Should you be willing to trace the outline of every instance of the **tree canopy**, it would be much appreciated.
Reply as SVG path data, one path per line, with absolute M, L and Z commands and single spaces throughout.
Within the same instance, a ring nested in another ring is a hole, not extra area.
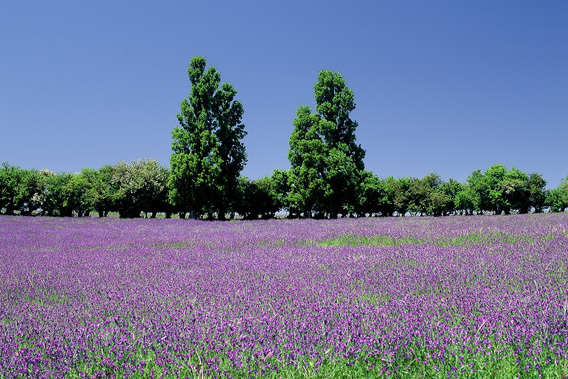
M 241 103 L 235 100 L 236 90 L 228 83 L 221 84 L 221 76 L 214 66 L 206 70 L 206 58 L 196 56 L 191 59 L 188 71 L 191 87 L 189 98 L 183 100 L 180 107 L 181 111 L 177 116 L 179 124 L 172 131 L 173 140 L 170 161 L 171 169 L 169 183 L 171 190 L 169 198 L 178 210 L 189 212 L 194 219 L 204 212 L 211 215 L 216 211 L 220 219 L 224 218 L 227 210 L 235 201 L 234 196 L 237 187 L 239 174 L 243 169 L 247 159 L 244 145 L 241 140 L 247 134 L 241 121 L 244 110 Z
M 326 70 L 321 70 L 314 88 L 316 107 L 316 114 L 306 105 L 299 106 L 293 123 L 294 127 L 290 139 L 290 148 L 288 156 L 291 164 L 290 176 L 291 186 L 289 197 L 290 205 L 307 217 L 311 217 L 313 211 L 320 213 L 327 213 L 332 218 L 336 218 L 338 214 L 353 211 L 358 204 L 357 193 L 360 181 L 363 177 L 365 151 L 356 142 L 355 132 L 358 124 L 350 118 L 350 112 L 355 109 L 354 93 L 347 87 L 343 78 L 339 73 Z

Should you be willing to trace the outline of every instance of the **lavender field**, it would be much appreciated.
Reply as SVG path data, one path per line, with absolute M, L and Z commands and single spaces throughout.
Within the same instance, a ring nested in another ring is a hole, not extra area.
M 90 378 L 217 377 L 392 377 L 487 378 L 530 377 L 567 378 L 568 373 L 568 214 L 417 218 L 217 222 L 147 219 L 130 220 L 87 218 L 62 219 L 0 216 L 0 377 Z

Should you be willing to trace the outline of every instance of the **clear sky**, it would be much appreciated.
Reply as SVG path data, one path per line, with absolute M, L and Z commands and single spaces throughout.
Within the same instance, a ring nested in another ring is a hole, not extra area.
M 431 172 L 462 181 L 475 169 L 484 170 L 496 163 L 542 174 L 552 189 L 568 174 L 568 1 L 421 0 L 363 1 L 228 1 L 108 1 L 47 1 L 3 0 L 0 15 L 0 160 L 25 168 L 47 168 L 57 172 L 77 172 L 86 167 L 97 168 L 124 160 L 155 158 L 163 165 L 169 165 L 171 134 L 182 99 L 190 92 L 187 68 L 192 55 L 203 55 L 238 92 L 237 97 L 244 105 L 248 162 L 243 174 L 253 179 L 271 174 L 274 168 L 288 169 L 288 142 L 296 109 L 303 103 L 315 107 L 313 87 L 321 68 L 340 72 L 355 95 L 357 108 L 351 115 L 359 124 L 356 135 L 366 152 L 365 167 L 381 177 L 423 176 Z

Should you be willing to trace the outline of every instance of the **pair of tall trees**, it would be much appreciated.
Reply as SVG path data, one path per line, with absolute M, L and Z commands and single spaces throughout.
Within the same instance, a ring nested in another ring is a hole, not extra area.
M 235 99 L 236 91 L 229 83 L 220 84 L 220 73 L 212 66 L 206 72 L 206 59 L 196 56 L 190 62 L 188 71 L 191 87 L 189 98 L 183 100 L 178 118 L 179 124 L 172 132 L 173 141 L 170 161 L 171 169 L 169 181 L 171 201 L 178 210 L 189 212 L 193 219 L 206 212 L 210 219 L 215 212 L 219 219 L 224 219 L 226 211 L 238 207 L 239 175 L 247 160 L 245 148 L 241 140 L 246 134 L 242 123 L 243 105 Z M 349 207 L 353 208 L 357 202 L 356 193 L 363 175 L 365 151 L 356 143 L 355 132 L 358 124 L 350 118 L 350 112 L 355 109 L 354 96 L 339 73 L 322 70 L 315 85 L 316 113 L 304 104 L 298 108 L 290 141 L 289 159 L 292 165 L 288 180 L 291 186 L 289 198 L 293 211 L 309 217 L 314 210 L 325 210 L 332 219 Z

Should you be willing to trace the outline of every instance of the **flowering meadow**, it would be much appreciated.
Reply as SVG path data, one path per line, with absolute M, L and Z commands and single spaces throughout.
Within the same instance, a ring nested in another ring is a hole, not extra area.
M 0 377 L 91 378 L 218 377 L 222 378 L 279 377 L 501 378 L 520 377 L 568 378 L 568 214 L 536 214 L 532 215 L 319 220 L 286 220 L 223 222 L 153 219 L 0 217 Z

